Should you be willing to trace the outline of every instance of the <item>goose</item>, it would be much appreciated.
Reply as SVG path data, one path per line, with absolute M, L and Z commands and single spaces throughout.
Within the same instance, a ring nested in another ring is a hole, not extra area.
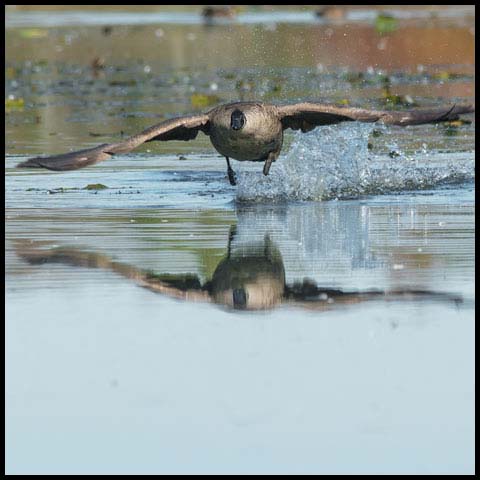
M 431 108 L 420 108 L 403 111 L 393 111 L 373 110 L 328 104 L 306 102 L 284 105 L 276 105 L 259 102 L 237 102 L 220 105 L 205 113 L 178 117 L 163 121 L 117 143 L 107 143 L 95 147 L 48 157 L 33 157 L 17 165 L 22 168 L 30 167 L 43 168 L 55 171 L 77 170 L 107 160 L 115 155 L 128 153 L 145 142 L 156 141 L 182 140 L 186 141 L 195 139 L 200 131 L 209 137 L 214 148 L 226 158 L 228 179 L 231 185 L 236 185 L 236 177 L 229 160 L 263 162 L 263 174 L 268 175 L 272 164 L 279 157 L 282 147 L 284 129 L 290 129 L 308 132 L 319 126 L 335 124 L 346 121 L 373 122 L 402 126 L 458 120 L 459 115 L 474 112 L 474 105 L 459 105 Z

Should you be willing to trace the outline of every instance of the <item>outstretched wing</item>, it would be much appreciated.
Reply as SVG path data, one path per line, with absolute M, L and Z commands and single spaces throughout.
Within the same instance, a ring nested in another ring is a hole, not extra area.
M 460 114 L 474 112 L 474 105 L 454 105 L 449 107 L 427 108 L 422 108 L 404 111 L 390 111 L 372 110 L 315 103 L 300 103 L 291 105 L 277 106 L 278 112 L 284 129 L 289 128 L 306 132 L 318 126 L 339 123 L 345 121 L 373 122 L 380 121 L 386 124 L 403 126 L 454 120 L 458 119 Z
M 119 143 L 103 144 L 93 148 L 47 157 L 35 157 L 18 164 L 17 167 L 41 167 L 56 171 L 75 170 L 109 159 L 112 155 L 129 152 L 145 142 L 152 141 L 184 140 L 186 141 L 194 139 L 200 130 L 208 135 L 209 119 L 208 115 L 197 115 L 195 116 L 188 116 L 167 120 L 151 127 Z

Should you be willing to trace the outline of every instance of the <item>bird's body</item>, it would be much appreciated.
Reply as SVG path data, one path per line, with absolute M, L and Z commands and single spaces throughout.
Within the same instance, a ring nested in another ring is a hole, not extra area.
M 319 126 L 349 121 L 374 122 L 380 121 L 386 124 L 403 126 L 457 120 L 460 114 L 471 113 L 475 108 L 471 105 L 455 105 L 447 107 L 430 108 L 405 111 L 381 111 L 307 102 L 289 105 L 272 105 L 259 102 L 237 102 L 218 106 L 204 114 L 192 115 L 170 119 L 153 126 L 118 143 L 104 144 L 92 148 L 49 157 L 35 157 L 21 163 L 18 167 L 39 167 L 61 171 L 79 169 L 108 159 L 113 155 L 127 153 L 145 142 L 154 141 L 183 140 L 193 140 L 200 131 L 209 136 L 212 144 L 217 151 L 226 158 L 228 167 L 227 173 L 231 184 L 235 184 L 235 175 L 230 165 L 230 158 L 241 161 L 264 161 L 263 174 L 268 175 L 271 165 L 279 156 L 283 142 L 283 131 L 288 128 L 307 132 Z
M 209 112 L 210 122 L 210 139 L 215 149 L 224 156 L 241 161 L 264 161 L 270 152 L 280 152 L 283 142 L 283 129 L 276 110 L 276 106 L 250 102 L 241 102 L 219 107 Z M 237 109 L 245 115 L 245 125 L 239 130 L 231 129 L 231 116 Z

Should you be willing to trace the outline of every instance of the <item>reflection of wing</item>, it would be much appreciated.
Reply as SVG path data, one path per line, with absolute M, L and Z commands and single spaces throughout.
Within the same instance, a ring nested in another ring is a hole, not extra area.
M 215 279 L 202 285 L 197 276 L 190 274 L 154 274 L 113 260 L 106 255 L 82 250 L 71 247 L 59 247 L 44 251 L 45 242 L 34 242 L 26 240 L 16 240 L 15 245 L 16 254 L 32 265 L 55 263 L 79 267 L 96 268 L 112 271 L 134 281 L 139 285 L 153 291 L 175 298 L 190 301 L 212 302 L 238 309 L 260 309 L 265 310 L 273 308 L 281 303 L 313 310 L 328 310 L 339 306 L 359 303 L 369 300 L 402 300 L 427 299 L 458 303 L 463 303 L 462 297 L 445 293 L 420 290 L 398 290 L 387 292 L 377 290 L 354 292 L 346 292 L 338 289 L 318 287 L 314 282 L 308 279 L 291 285 L 285 285 L 283 263 L 276 268 L 267 270 L 272 274 L 258 276 L 258 256 L 254 262 L 249 261 L 242 265 L 240 259 L 235 259 L 226 276 L 221 273 L 214 274 L 218 281 L 221 276 L 222 281 L 217 285 Z M 244 278 L 243 282 L 237 281 L 232 284 L 227 281 L 229 276 L 235 277 L 239 266 Z M 248 276 L 253 272 L 253 278 Z
M 470 113 L 474 111 L 474 107 L 470 105 L 455 105 L 447 107 L 429 108 L 424 108 L 405 111 L 390 111 L 372 110 L 316 103 L 300 103 L 291 105 L 277 106 L 279 114 L 284 129 L 289 128 L 296 130 L 301 129 L 304 133 L 318 126 L 339 123 L 345 121 L 375 122 L 380 121 L 386 124 L 398 125 L 402 126 L 454 120 L 458 119 L 459 114 Z
M 138 134 L 118 143 L 108 144 L 103 144 L 93 148 L 47 157 L 38 157 L 32 158 L 17 165 L 19 167 L 42 167 L 51 170 L 65 171 L 66 170 L 76 170 L 109 159 L 112 155 L 122 153 L 127 153 L 144 143 L 149 141 L 188 140 L 194 139 L 200 130 L 208 135 L 208 129 L 209 119 L 208 115 L 199 115 L 195 116 L 188 116 L 167 120 L 151 127 Z
M 394 301 L 401 300 L 406 300 L 410 301 L 422 299 L 427 300 L 443 301 L 457 305 L 463 303 L 463 297 L 448 293 L 431 291 L 427 290 L 401 289 L 386 291 L 379 290 L 361 291 L 345 291 L 338 289 L 319 287 L 314 282 L 309 279 L 304 279 L 303 283 L 298 282 L 286 287 L 285 295 L 287 304 L 313 310 L 327 310 L 338 307 L 340 305 L 350 305 L 372 300 Z
M 32 265 L 39 265 L 49 263 L 55 263 L 79 267 L 96 268 L 112 271 L 134 281 L 138 284 L 153 291 L 175 298 L 193 301 L 209 301 L 209 293 L 203 289 L 197 276 L 189 274 L 173 275 L 168 274 L 158 275 L 115 261 L 106 255 L 97 253 L 80 250 L 76 248 L 61 247 L 48 250 L 38 248 L 45 243 L 18 240 L 15 246 L 17 255 Z

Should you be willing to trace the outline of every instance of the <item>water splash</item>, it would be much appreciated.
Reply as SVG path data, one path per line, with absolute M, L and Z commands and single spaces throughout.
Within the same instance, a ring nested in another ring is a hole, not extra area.
M 422 151 L 407 155 L 393 145 L 387 145 L 389 150 L 396 150 L 393 158 L 387 154 L 374 154 L 369 150 L 368 141 L 372 131 L 387 128 L 371 124 L 345 123 L 338 125 L 322 127 L 306 134 L 297 132 L 290 148 L 272 167 L 270 175 L 266 177 L 258 174 L 258 169 L 238 173 L 237 202 L 285 201 L 290 200 L 314 201 L 355 198 L 364 195 L 384 194 L 412 190 L 421 190 L 447 184 L 456 184 L 474 180 L 474 154 L 465 152 L 445 153 Z

